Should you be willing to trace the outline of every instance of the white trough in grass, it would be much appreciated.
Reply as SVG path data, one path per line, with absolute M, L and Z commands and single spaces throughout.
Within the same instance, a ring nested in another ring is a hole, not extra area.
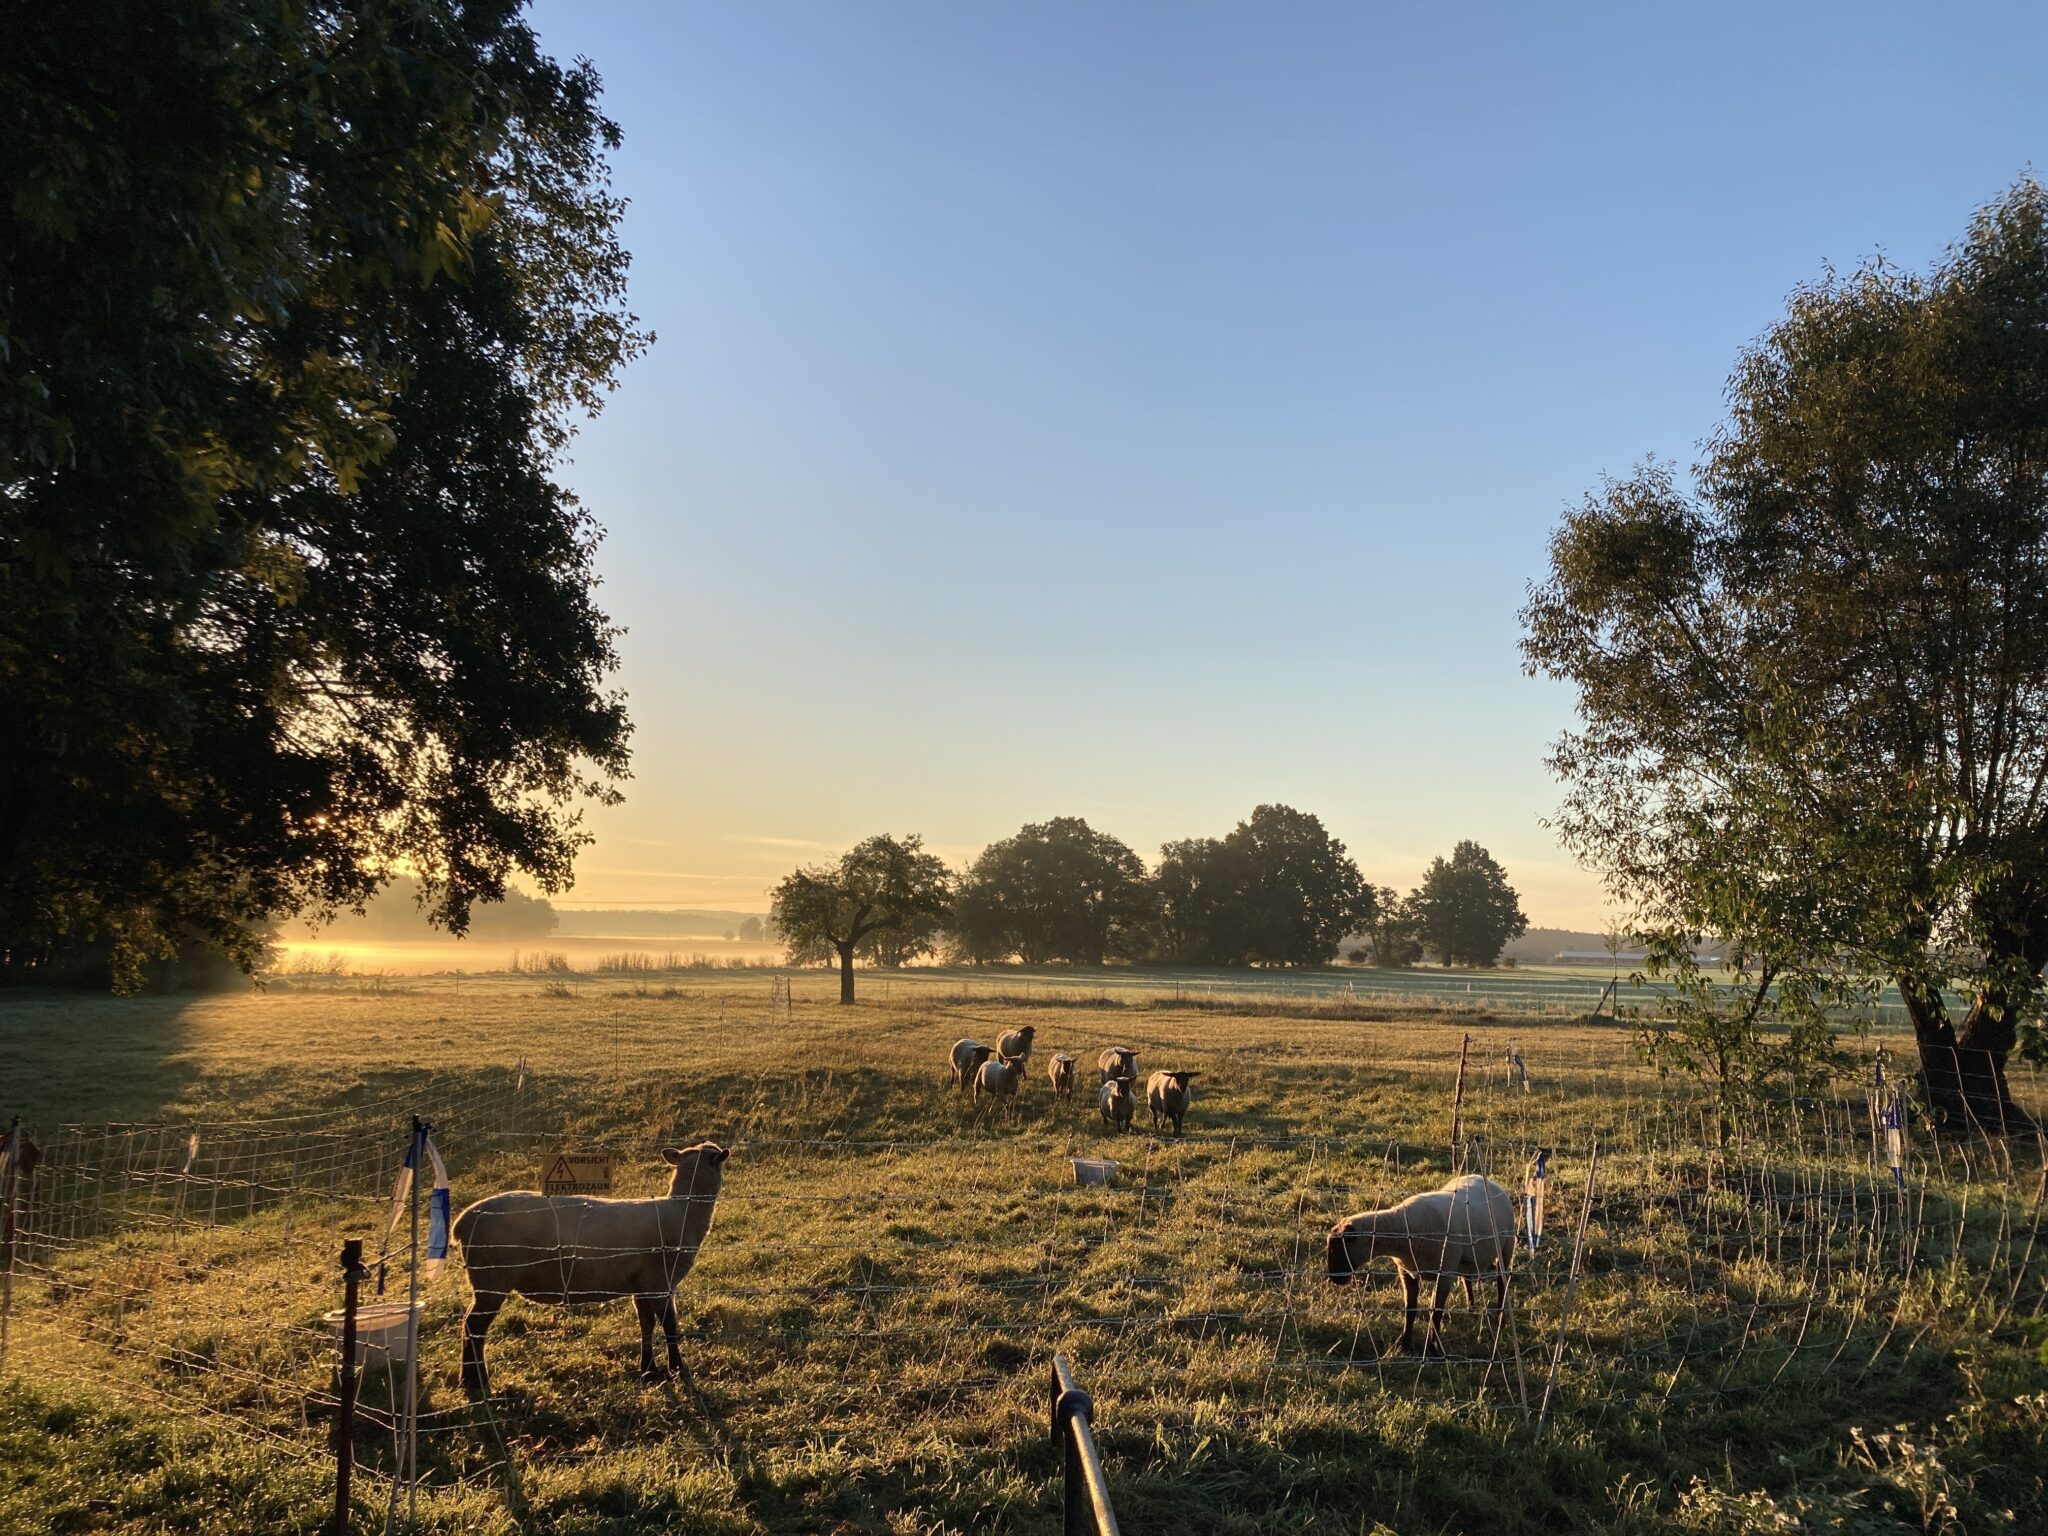
M 1119 1164 L 1113 1159 L 1075 1157 L 1071 1159 L 1077 1186 L 1105 1186 L 1113 1183 Z

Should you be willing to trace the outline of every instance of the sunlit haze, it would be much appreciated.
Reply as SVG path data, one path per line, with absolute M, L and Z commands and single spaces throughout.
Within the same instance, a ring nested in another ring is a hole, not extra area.
M 596 61 L 626 142 L 615 161 L 638 312 L 660 338 L 580 442 L 566 476 L 610 530 L 601 563 L 638 734 L 626 803 L 599 815 L 569 903 L 763 908 L 778 876 L 872 832 L 917 832 L 956 864 L 1024 822 L 1078 814 L 1154 859 L 1164 839 L 1223 832 L 1262 801 L 1318 813 L 1375 882 L 1405 888 L 1463 836 L 1500 858 L 1535 924 L 1597 925 L 1600 893 L 1541 825 L 1558 798 L 1542 756 L 1570 715 L 1565 694 L 1520 674 L 1516 614 L 1562 508 L 1648 454 L 1690 464 L 1737 350 L 1772 321 L 1793 286 L 1877 251 L 1922 266 L 2039 153 L 2048 11 L 1950 13 L 1925 7 L 1617 8 L 1137 5 L 627 5 L 580 0 L 538 7 L 544 45 Z

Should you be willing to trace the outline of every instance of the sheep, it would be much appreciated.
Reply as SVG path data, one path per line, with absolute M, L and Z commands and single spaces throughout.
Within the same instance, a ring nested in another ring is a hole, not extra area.
M 1175 1137 L 1182 1135 L 1182 1119 L 1193 1097 L 1190 1081 L 1200 1073 L 1183 1070 L 1155 1070 L 1148 1079 L 1147 1096 L 1154 1131 L 1158 1130 L 1163 1120 L 1170 1120 Z
M 1113 1077 L 1104 1082 L 1099 1090 L 1098 1105 L 1101 1118 L 1106 1125 L 1114 1125 L 1127 1132 L 1131 1129 L 1135 1108 L 1135 1094 L 1132 1080 L 1122 1077 Z
M 1328 1279 L 1337 1286 L 1353 1283 L 1361 1266 L 1377 1256 L 1392 1258 L 1403 1288 L 1406 1319 L 1395 1353 L 1408 1349 L 1417 1315 L 1420 1279 L 1430 1276 L 1435 1282 L 1424 1353 L 1441 1355 L 1444 1308 L 1453 1274 L 1462 1277 L 1468 1306 L 1472 1299 L 1474 1278 L 1489 1276 L 1497 1280 L 1499 1310 L 1505 1315 L 1509 1281 L 1508 1271 L 1515 1243 L 1514 1201 L 1503 1187 L 1482 1175 L 1468 1174 L 1452 1178 L 1435 1191 L 1414 1195 L 1390 1208 L 1357 1213 L 1335 1224 L 1327 1237 Z
M 1023 1080 L 1025 1063 L 1005 1056 L 996 1060 L 985 1060 L 979 1065 L 974 1081 L 973 1096 L 977 1102 L 985 1096 L 995 1099 L 1014 1098 Z
M 1049 1075 L 1054 1099 L 1071 1098 L 1075 1087 L 1077 1060 L 1072 1054 L 1058 1053 L 1052 1059 L 1049 1066 Z
M 967 1091 L 973 1084 L 978 1069 L 992 1053 L 991 1048 L 969 1038 L 957 1040 L 951 1051 L 952 1081 L 957 1090 Z
M 487 1393 L 484 1338 L 507 1296 L 515 1293 L 535 1302 L 581 1305 L 631 1296 L 637 1308 L 641 1334 L 640 1371 L 644 1380 L 657 1378 L 651 1334 L 657 1317 L 664 1329 L 670 1370 L 687 1375 L 679 1351 L 674 1289 L 691 1269 L 707 1233 L 721 1187 L 728 1150 L 708 1140 L 686 1148 L 664 1148 L 660 1156 L 674 1170 L 666 1196 L 652 1199 L 619 1199 L 516 1191 L 496 1193 L 466 1208 L 452 1225 L 475 1296 L 464 1323 L 462 1369 L 465 1387 Z
M 1027 1025 L 1019 1029 L 1006 1032 L 999 1036 L 996 1055 L 1021 1062 L 1027 1061 L 1033 1047 L 1036 1026 Z
M 1135 1083 L 1135 1063 L 1138 1052 L 1133 1048 L 1113 1046 L 1103 1050 L 1098 1059 L 1101 1081 L 1105 1083 L 1117 1077 Z

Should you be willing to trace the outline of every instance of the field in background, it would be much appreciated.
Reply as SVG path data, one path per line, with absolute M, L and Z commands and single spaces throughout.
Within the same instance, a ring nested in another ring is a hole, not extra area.
M 1398 969 L 1344 966 L 1313 970 L 1230 970 L 1160 967 L 958 967 L 917 965 L 893 971 L 861 971 L 860 987 L 884 998 L 895 988 L 934 988 L 965 998 L 1023 990 L 1055 997 L 1188 998 L 1228 1003 L 1233 998 L 1380 1002 L 1446 1008 L 1568 1014 L 1655 1008 L 1670 990 L 1658 981 L 1633 982 L 1628 971 L 1601 966 L 1522 966 L 1477 972 L 1428 966 Z M 474 975 L 553 969 L 571 982 L 682 971 L 780 967 L 784 951 L 777 945 L 687 937 L 578 935 L 522 944 L 439 940 L 345 943 L 296 940 L 280 946 L 276 974 L 284 979 Z M 1908 1021 L 1895 989 L 1886 988 L 1869 1014 L 1874 1021 L 1898 1026 Z M 822 968 L 793 969 L 797 981 L 837 995 L 834 975 Z
M 211 998 L 0 997 L 0 1112 L 23 1112 L 85 1178 L 47 1190 L 61 1229 L 16 1297 L 14 1380 L 0 1396 L 0 1527 L 61 1531 L 311 1529 L 324 1498 L 322 1393 L 339 1240 L 378 1237 L 408 1113 L 440 1119 L 457 1202 L 535 1181 L 546 1149 L 609 1147 L 626 1193 L 654 1187 L 657 1145 L 713 1136 L 736 1149 L 710 1243 L 679 1298 L 696 1390 L 634 1382 L 631 1309 L 510 1308 L 495 1332 L 492 1413 L 464 1400 L 454 1378 L 460 1275 L 428 1295 L 421 1526 L 445 1531 L 1052 1531 L 1057 1468 L 1043 1431 L 1045 1361 L 1067 1349 L 1093 1395 L 1126 1530 L 1480 1532 L 2017 1529 L 2041 1498 L 2048 1437 L 2038 1156 L 1912 1143 L 1912 1203 L 1895 1201 L 1859 1096 L 1761 1111 L 1726 1158 L 1706 1145 L 1696 1107 L 1634 1063 L 1622 1028 L 1469 1006 L 1456 1013 L 1258 983 L 1212 995 L 1168 974 L 925 972 L 863 977 L 863 1006 L 840 1010 L 829 974 L 796 972 L 791 1017 L 778 1021 L 760 972 L 295 980 L 269 993 Z M 1445 1363 L 1383 1357 L 1399 1327 L 1389 1281 L 1346 1292 L 1322 1283 L 1321 1235 L 1336 1216 L 1434 1183 L 1451 1167 L 1451 1087 L 1463 1036 L 1473 1037 L 1464 1129 L 1510 1185 L 1538 1145 L 1553 1148 L 1549 1236 L 1521 1265 L 1512 1338 L 1458 1310 Z M 1134 1044 L 1141 1064 L 1203 1071 L 1186 1140 L 1108 1134 L 1084 1107 L 1054 1108 L 1036 1074 L 1015 1117 L 981 1115 L 942 1085 L 947 1045 L 1030 1022 L 1047 1054 Z M 1604 1167 L 1589 1208 L 1585 1275 L 1565 1282 L 1593 1142 Z M 1126 1172 L 1112 1190 L 1074 1189 L 1069 1156 L 1109 1154 Z M 383 1514 L 372 1423 L 363 1525 Z M 1554 1360 L 1560 1384 L 1547 1432 L 1531 1424 Z M 1534 1078 L 1524 1093 L 1504 1067 L 1512 1039 Z
M 291 930 L 277 945 L 277 972 L 287 977 L 297 973 L 409 976 L 455 973 L 486 975 L 508 971 L 515 958 L 530 963 L 534 957 L 558 953 L 576 970 L 591 970 L 608 957 L 624 954 L 645 956 L 656 961 L 673 955 L 686 963 L 696 960 L 721 968 L 729 964 L 780 964 L 783 954 L 782 946 L 699 935 L 552 935 L 530 940 L 427 938 L 415 940 L 390 940 L 359 937 L 341 929 L 310 938 Z

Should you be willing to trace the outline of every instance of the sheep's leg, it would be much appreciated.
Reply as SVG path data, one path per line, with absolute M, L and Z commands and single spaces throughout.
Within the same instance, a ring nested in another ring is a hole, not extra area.
M 641 1343 L 640 1350 L 640 1374 L 643 1380 L 656 1380 L 661 1374 L 656 1367 L 652 1344 L 653 1328 L 660 1309 L 659 1299 L 652 1297 L 635 1295 L 634 1300 L 640 1328 Z
M 1447 1272 L 1438 1275 L 1434 1285 L 1429 1326 L 1424 1345 L 1424 1355 L 1443 1355 L 1442 1330 L 1446 1304 L 1453 1276 Z
M 1404 1268 L 1398 1272 L 1403 1291 L 1405 1319 L 1403 1331 L 1395 1346 L 1395 1354 L 1405 1353 L 1410 1344 L 1418 1310 L 1419 1286 L 1419 1275 Z
M 660 1303 L 660 1319 L 664 1332 L 670 1369 L 678 1374 L 687 1375 L 679 1349 L 679 1322 L 677 1310 L 672 1293 L 662 1296 Z
M 1461 1276 L 1465 1302 L 1468 1309 L 1474 1304 L 1474 1277 L 1469 1274 Z
M 488 1393 L 488 1380 L 484 1357 L 484 1339 L 505 1299 L 504 1294 L 477 1291 L 471 1308 L 465 1317 L 462 1356 L 462 1376 L 465 1387 L 480 1393 Z

